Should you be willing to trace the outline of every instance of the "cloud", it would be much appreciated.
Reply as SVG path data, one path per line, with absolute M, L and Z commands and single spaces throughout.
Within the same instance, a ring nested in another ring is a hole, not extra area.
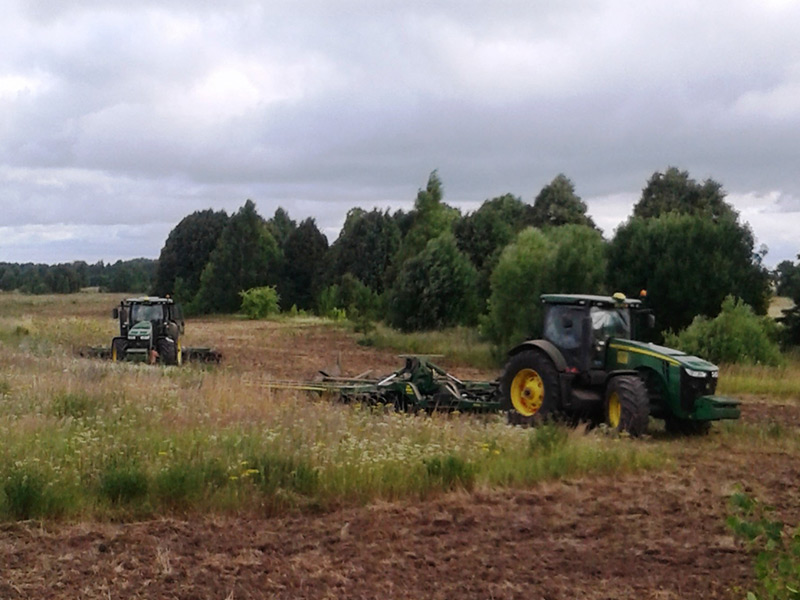
M 667 5 L 633 4 L 621 0 L 548 2 L 519 0 L 447 2 L 275 1 L 85 1 L 18 0 L 10 2 L 0 28 L 0 183 L 1 225 L 30 233 L 36 225 L 72 227 L 90 237 L 81 242 L 102 251 L 102 226 L 134 227 L 160 236 L 189 212 L 210 207 L 234 210 L 250 197 L 267 217 L 281 204 L 298 220 L 313 215 L 327 233 L 335 232 L 351 206 L 408 206 L 432 169 L 439 168 L 449 202 L 468 210 L 488 198 L 511 192 L 529 201 L 559 172 L 569 175 L 607 235 L 624 219 L 651 173 L 675 165 L 697 178 L 719 180 L 731 197 L 775 198 L 767 208 L 748 215 L 758 238 L 777 252 L 795 254 L 778 213 L 793 213 L 800 190 L 795 174 L 800 147 L 800 49 L 795 40 L 800 4 L 780 1 L 678 2 Z M 53 259 L 82 251 L 78 238 L 47 243 L 58 252 Z M 153 237 L 132 254 L 154 256 L 164 240 Z M 109 256 L 123 243 L 115 234 L 105 236 Z M 15 248 L 33 248 L 17 236 Z

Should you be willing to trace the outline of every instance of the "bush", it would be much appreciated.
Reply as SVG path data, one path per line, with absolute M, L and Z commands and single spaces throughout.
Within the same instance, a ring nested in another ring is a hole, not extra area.
M 264 286 L 249 289 L 239 293 L 242 298 L 241 311 L 251 319 L 263 319 L 279 312 L 279 296 L 274 286 Z
M 752 309 L 740 299 L 729 296 L 723 301 L 720 314 L 712 320 L 702 316 L 695 317 L 690 326 L 677 334 L 668 331 L 665 336 L 665 344 L 716 363 L 762 364 L 776 366 L 782 364 L 783 360 L 776 339 L 778 333 L 777 328 L 771 319 L 755 315 Z

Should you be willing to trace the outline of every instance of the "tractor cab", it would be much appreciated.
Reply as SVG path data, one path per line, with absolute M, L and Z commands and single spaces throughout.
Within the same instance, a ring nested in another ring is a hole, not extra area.
M 641 309 L 641 300 L 626 299 L 623 294 L 616 294 L 612 297 L 581 295 L 548 294 L 541 297 L 545 307 L 543 337 L 560 351 L 566 361 L 568 366 L 584 373 L 594 369 L 603 369 L 606 364 L 607 348 L 610 340 L 616 339 L 628 340 L 633 338 L 634 330 L 634 314 Z

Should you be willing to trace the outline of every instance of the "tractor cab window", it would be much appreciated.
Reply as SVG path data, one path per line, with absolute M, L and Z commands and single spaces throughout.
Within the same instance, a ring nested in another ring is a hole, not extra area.
M 615 338 L 630 339 L 631 334 L 630 314 L 628 308 L 615 308 L 591 307 L 590 314 L 592 322 L 593 336 L 596 342 L 604 343 L 610 338 Z
M 580 348 L 582 337 L 582 315 L 585 314 L 582 309 L 567 305 L 553 305 L 548 307 L 544 328 L 544 338 L 552 343 L 562 350 L 574 350 Z
M 138 304 L 131 307 L 131 321 L 135 323 L 143 321 L 159 321 L 163 320 L 163 307 L 160 305 L 146 305 Z

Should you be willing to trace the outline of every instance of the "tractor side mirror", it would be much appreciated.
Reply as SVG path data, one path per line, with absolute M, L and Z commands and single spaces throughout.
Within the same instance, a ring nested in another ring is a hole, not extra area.
M 647 316 L 647 320 L 646 321 L 648 328 L 652 329 L 655 328 L 656 323 L 656 319 L 654 314 L 650 312 Z
M 112 309 L 112 318 L 114 319 L 118 319 L 119 317 L 119 309 L 116 307 Z

